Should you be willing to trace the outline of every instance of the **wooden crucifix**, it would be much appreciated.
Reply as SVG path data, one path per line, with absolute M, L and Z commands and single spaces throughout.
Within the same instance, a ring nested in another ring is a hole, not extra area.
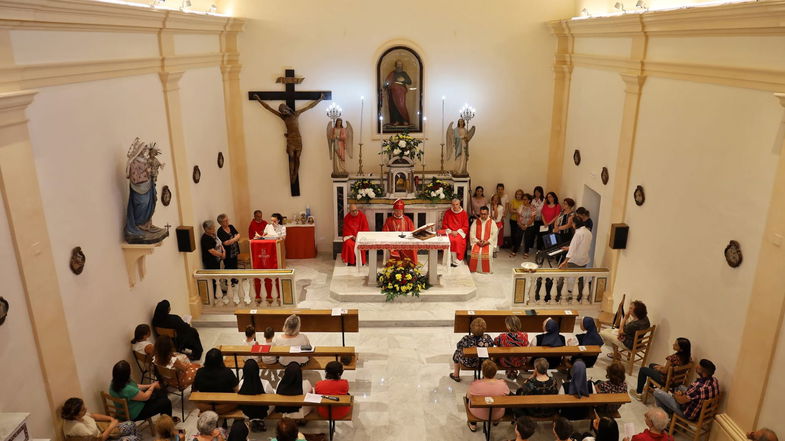
M 284 77 L 277 78 L 276 83 L 283 83 L 286 91 L 248 91 L 249 100 L 257 101 L 266 109 L 282 119 L 286 127 L 286 151 L 288 156 L 289 166 L 290 187 L 292 196 L 300 196 L 299 181 L 299 172 L 300 157 L 302 150 L 302 139 L 300 134 L 298 118 L 300 114 L 314 107 L 321 101 L 325 99 L 331 99 L 331 91 L 295 91 L 295 84 L 300 84 L 305 77 L 295 77 L 295 69 L 286 69 Z M 277 111 L 267 104 L 264 100 L 283 100 L 286 104 L 281 104 Z M 295 105 L 296 100 L 314 100 L 301 109 L 296 110 Z

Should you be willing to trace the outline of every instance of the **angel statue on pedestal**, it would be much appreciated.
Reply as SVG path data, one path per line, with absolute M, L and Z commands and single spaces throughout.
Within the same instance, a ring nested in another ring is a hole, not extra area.
M 468 131 L 466 127 L 466 121 L 461 117 L 457 122 L 457 127 L 453 127 L 453 122 L 450 122 L 446 134 L 448 148 L 450 147 L 454 148 L 456 160 L 459 160 L 457 168 L 454 173 L 454 176 L 461 177 L 468 176 L 468 172 L 467 168 L 469 155 L 469 141 L 474 137 L 476 126 L 474 126 Z
M 156 191 L 156 183 L 159 170 L 164 165 L 156 157 L 162 153 L 155 143 L 149 144 L 141 142 L 139 138 L 136 138 L 129 149 L 127 156 L 126 177 L 130 182 L 130 188 L 125 229 L 125 239 L 130 244 L 151 244 L 160 242 L 169 235 L 168 229 L 159 228 L 152 224 L 152 218 L 155 208 L 157 196 Z
M 346 157 L 353 158 L 353 130 L 351 125 L 348 121 L 344 127 L 342 118 L 338 118 L 333 121 L 329 121 L 326 128 L 326 135 L 328 143 L 329 155 L 333 163 L 333 168 L 332 177 L 344 177 L 348 176 L 345 166 Z

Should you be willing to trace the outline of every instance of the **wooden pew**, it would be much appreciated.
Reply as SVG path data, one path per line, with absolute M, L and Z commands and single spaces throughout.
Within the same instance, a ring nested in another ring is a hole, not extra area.
M 541 357 L 556 357 L 585 356 L 590 357 L 599 355 L 601 352 L 601 346 L 563 346 L 561 347 L 488 347 L 488 354 L 490 359 L 497 359 L 503 357 L 519 356 L 532 358 Z M 477 357 L 477 347 L 463 348 L 463 355 L 467 357 Z M 480 378 L 480 370 L 478 366 L 478 369 L 474 369 L 476 378 Z M 461 370 L 472 370 L 472 369 L 461 365 Z
M 338 401 L 329 400 L 323 398 L 320 403 L 309 403 L 304 401 L 305 395 L 292 396 L 275 394 L 243 395 L 235 393 L 222 393 L 192 392 L 189 399 L 193 402 L 206 403 L 214 407 L 219 404 L 256 405 L 279 406 L 324 406 L 328 407 L 329 417 L 325 419 L 315 410 L 306 415 L 305 420 L 310 421 L 315 420 L 328 420 L 330 440 L 334 439 L 335 421 L 352 421 L 352 411 L 345 417 L 337 420 L 332 417 L 332 409 L 337 406 L 351 406 L 353 402 L 353 395 L 333 395 Z M 233 411 L 232 413 L 219 415 L 224 418 L 246 418 L 242 412 Z M 264 419 L 281 419 L 284 415 L 274 412 Z
M 301 368 L 304 370 L 324 370 L 327 364 L 331 361 L 339 361 L 343 356 L 351 357 L 351 363 L 343 365 L 345 370 L 355 370 L 357 358 L 355 348 L 343 346 L 338 347 L 326 346 L 315 346 L 313 352 L 295 353 L 291 353 L 288 346 L 272 346 L 269 352 L 265 353 L 254 353 L 251 346 L 243 345 L 222 345 L 219 348 L 225 357 L 224 360 L 226 366 L 235 370 L 239 379 L 239 371 L 242 367 L 242 363 L 239 357 L 256 356 L 307 356 L 311 359 Z M 259 362 L 260 369 L 286 369 L 281 363 L 270 364 Z
M 560 332 L 573 333 L 574 329 L 577 312 L 568 310 L 536 309 L 536 315 L 527 315 L 525 310 L 474 310 L 472 315 L 468 310 L 456 310 L 454 321 L 454 333 L 466 333 L 470 332 L 470 324 L 472 320 L 479 317 L 485 319 L 487 326 L 487 332 L 503 332 L 507 331 L 504 321 L 507 316 L 513 315 L 518 317 L 521 322 L 522 327 L 521 332 L 543 332 L 543 323 L 546 318 L 551 318 L 560 323 Z M 569 315 L 566 311 L 570 311 Z
M 487 403 L 483 396 L 473 396 L 465 401 L 467 418 L 469 422 L 482 422 L 486 440 L 489 441 L 493 421 L 491 417 L 495 408 L 506 408 L 549 407 L 553 408 L 574 407 L 598 407 L 608 405 L 623 405 L 631 402 L 630 396 L 626 393 L 613 393 L 609 394 L 592 394 L 587 397 L 578 398 L 571 395 L 560 395 L 496 396 L 491 403 Z M 489 416 L 487 420 L 482 420 L 474 416 L 469 410 L 469 406 L 476 408 L 489 408 Z M 512 416 L 507 414 L 499 420 L 511 420 Z
M 345 346 L 345 332 L 359 332 L 358 309 L 349 309 L 340 316 L 331 316 L 332 311 L 328 309 L 321 310 L 317 309 L 237 309 L 235 313 L 237 320 L 238 330 L 243 333 L 248 325 L 253 325 L 257 332 L 263 332 L 266 327 L 271 327 L 277 332 L 281 332 L 286 318 L 292 314 L 298 315 L 301 319 L 301 332 L 340 332 L 342 336 L 342 345 Z

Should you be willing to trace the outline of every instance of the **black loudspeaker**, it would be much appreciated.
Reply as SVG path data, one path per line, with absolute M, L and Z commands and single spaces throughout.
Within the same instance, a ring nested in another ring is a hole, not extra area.
M 178 246 L 178 250 L 181 252 L 193 252 L 195 249 L 195 243 L 193 227 L 189 226 L 180 226 L 176 228 L 176 234 Z
M 629 232 L 629 225 L 622 223 L 615 224 L 611 224 L 611 228 L 609 245 L 611 249 L 624 249 L 626 248 Z

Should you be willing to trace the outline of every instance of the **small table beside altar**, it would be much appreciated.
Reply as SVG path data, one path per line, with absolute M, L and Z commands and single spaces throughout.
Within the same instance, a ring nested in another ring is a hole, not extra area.
M 438 251 L 443 250 L 445 254 L 449 253 L 450 245 L 449 239 L 445 236 L 436 236 L 426 240 L 422 240 L 412 237 L 410 232 L 404 232 L 405 237 L 399 237 L 400 232 L 359 232 L 356 241 L 355 250 L 357 262 L 361 262 L 361 253 L 369 250 L 368 263 L 368 285 L 375 285 L 377 273 L 377 250 L 391 251 L 396 250 L 428 250 L 428 280 L 431 285 L 438 285 L 438 274 L 437 269 Z M 443 257 L 444 265 L 448 265 L 449 259 Z M 358 271 L 362 271 L 362 266 L 357 264 Z
M 287 234 L 285 242 L 286 253 L 286 257 L 290 259 L 306 259 L 315 258 L 317 254 L 315 242 L 315 224 L 286 224 Z

